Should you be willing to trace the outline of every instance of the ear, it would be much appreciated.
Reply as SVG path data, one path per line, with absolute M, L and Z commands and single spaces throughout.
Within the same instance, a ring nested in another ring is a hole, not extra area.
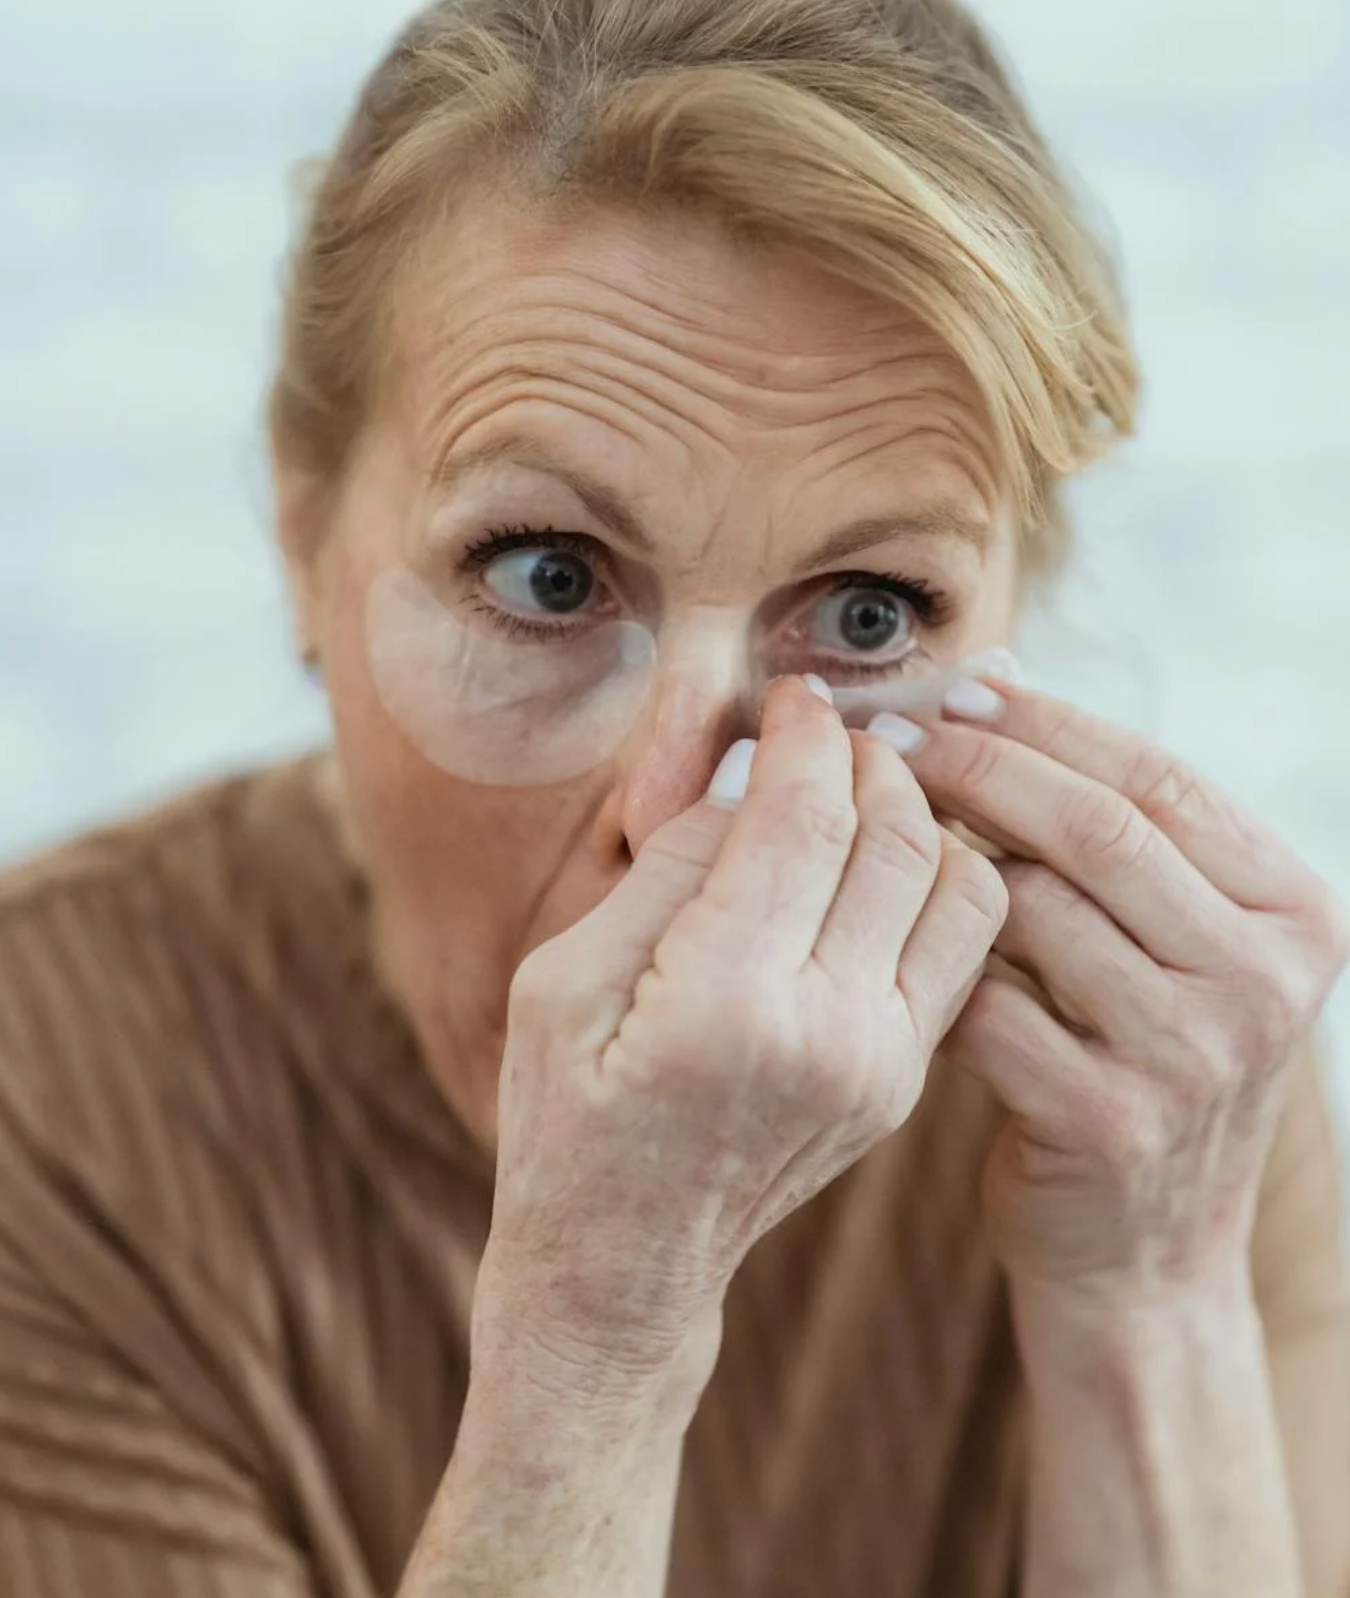
M 277 534 L 291 603 L 293 633 L 299 655 L 307 661 L 318 659 L 320 635 L 320 581 L 321 563 L 318 558 L 331 505 L 330 486 L 311 471 L 284 460 L 273 435 L 271 458 Z

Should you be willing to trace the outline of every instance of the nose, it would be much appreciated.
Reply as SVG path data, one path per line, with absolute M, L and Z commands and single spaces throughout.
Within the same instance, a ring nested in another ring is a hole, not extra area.
M 726 673 L 705 670 L 696 674 L 673 672 L 662 675 L 649 714 L 632 735 L 616 798 L 616 821 L 629 854 L 634 857 L 655 830 L 691 806 L 704 794 L 721 757 L 734 740 L 753 735 L 755 716 L 745 684 Z

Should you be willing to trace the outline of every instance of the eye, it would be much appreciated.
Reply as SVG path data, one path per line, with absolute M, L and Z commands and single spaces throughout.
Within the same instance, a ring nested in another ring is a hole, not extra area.
M 903 650 L 917 630 L 915 608 L 891 588 L 881 585 L 867 586 L 852 579 L 817 601 L 810 619 L 811 643 L 823 650 L 872 654 L 890 650 Z
M 562 549 L 523 549 L 497 557 L 485 568 L 483 582 L 509 606 L 520 611 L 540 610 L 555 615 L 569 615 L 583 610 L 594 596 L 596 575 L 586 560 L 576 553 Z

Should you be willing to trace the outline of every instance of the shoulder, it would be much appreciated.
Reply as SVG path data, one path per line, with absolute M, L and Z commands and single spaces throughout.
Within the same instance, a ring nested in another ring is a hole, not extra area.
M 123 1541 L 156 1591 L 185 1557 L 213 1592 L 304 1584 L 311 1545 L 297 1553 L 296 1532 L 348 1538 L 295 1374 L 303 1365 L 306 1293 L 330 1309 L 342 1262 L 317 1225 L 295 1224 L 319 1207 L 301 1187 L 307 1170 L 341 1156 L 307 1103 L 293 1040 L 320 975 L 308 974 L 323 943 L 294 937 L 292 920 L 320 912 L 336 931 L 330 885 L 341 877 L 301 765 L 212 785 L 137 819 L 72 842 L 0 875 L 0 1480 L 0 1502 L 40 1508 L 44 1541 L 25 1530 L 13 1547 L 55 1560 L 87 1545 L 90 1571 Z M 337 1427 L 347 1422 L 339 1400 L 331 1401 Z M 360 1286 L 360 1258 L 346 1272 Z
M 356 937 L 352 882 L 313 791 L 313 761 L 213 784 L 133 820 L 93 833 L 0 874 L 0 1115 L 33 1154 L 78 1169 L 79 1179 L 134 1190 L 173 1213 L 175 1191 L 151 1192 L 174 1149 L 234 1137 L 258 1123 L 258 1079 L 280 1089 L 288 1042 L 304 1009 L 322 1014 L 325 974 L 313 940 L 297 935 L 308 919 L 323 918 L 331 956 L 345 928 L 349 942 Z M 329 987 L 341 984 L 341 972 L 329 972 Z
M 171 937 L 225 930 L 234 936 L 254 931 L 263 892 L 276 883 L 278 869 L 294 874 L 293 889 L 352 874 L 342 871 L 335 831 L 319 798 L 320 760 L 312 758 L 208 784 L 129 819 L 96 830 L 0 871 L 0 940 L 15 944 L 31 939 L 134 962 L 136 949 L 119 936 L 119 927 L 143 937 L 154 932 Z M 0 974 L 0 997 L 10 997 Z

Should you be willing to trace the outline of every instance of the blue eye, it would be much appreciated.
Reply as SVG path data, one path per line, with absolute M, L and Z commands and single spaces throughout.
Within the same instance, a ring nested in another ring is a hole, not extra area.
M 574 614 L 584 609 L 593 596 L 596 584 L 595 572 L 580 555 L 561 549 L 520 549 L 497 558 L 485 569 L 484 582 L 508 604 L 519 611 L 541 610 L 554 615 Z
M 822 649 L 873 653 L 908 644 L 914 631 L 914 610 L 902 597 L 884 586 L 871 587 L 854 583 L 839 588 L 823 597 L 816 605 L 812 621 L 812 642 Z

